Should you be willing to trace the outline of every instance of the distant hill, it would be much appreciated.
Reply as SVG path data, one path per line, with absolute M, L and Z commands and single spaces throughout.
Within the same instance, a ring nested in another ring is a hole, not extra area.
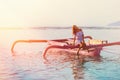
M 112 23 L 108 24 L 108 26 L 120 26 L 120 21 L 119 21 Z

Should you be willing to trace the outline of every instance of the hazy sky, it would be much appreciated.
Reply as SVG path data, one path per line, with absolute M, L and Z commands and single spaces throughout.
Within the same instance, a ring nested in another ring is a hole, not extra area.
M 74 24 L 84 26 L 105 26 L 110 23 L 112 22 L 119 21 L 120 19 L 120 0 L 0 0 L 0 27 L 22 27 L 41 26 L 71 26 Z

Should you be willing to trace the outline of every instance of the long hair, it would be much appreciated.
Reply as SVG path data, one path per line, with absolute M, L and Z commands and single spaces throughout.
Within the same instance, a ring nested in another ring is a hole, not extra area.
M 74 36 L 77 32 L 82 31 L 82 29 L 77 27 L 78 26 L 74 25 L 72 27 L 72 32 Z

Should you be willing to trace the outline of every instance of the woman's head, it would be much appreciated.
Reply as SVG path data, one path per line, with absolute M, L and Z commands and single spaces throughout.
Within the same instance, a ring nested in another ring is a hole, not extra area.
M 74 25 L 73 24 L 72 29 L 73 34 L 77 34 L 75 33 L 83 30 L 82 29 L 77 27 L 78 26 Z

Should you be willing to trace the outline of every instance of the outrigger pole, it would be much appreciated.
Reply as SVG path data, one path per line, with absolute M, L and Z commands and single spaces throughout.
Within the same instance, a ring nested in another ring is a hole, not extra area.
M 68 41 L 70 39 L 74 39 L 72 38 L 69 38 L 65 39 L 61 39 L 49 40 L 16 40 L 13 44 L 11 48 L 11 52 L 14 53 L 14 48 L 17 43 L 39 43 L 43 42 L 54 41 L 61 42 Z M 87 38 L 92 39 L 92 37 L 90 36 L 86 36 L 83 38 Z
M 11 48 L 11 52 L 14 53 L 14 48 L 16 44 L 21 42 L 22 43 L 27 43 L 40 42 L 47 42 L 47 40 L 16 40 L 13 44 Z
M 14 53 L 14 48 L 17 43 L 39 43 L 44 42 L 48 42 L 50 40 L 16 40 L 13 44 L 11 48 L 11 52 Z M 51 40 L 54 41 L 59 41 L 57 42 L 67 41 L 67 39 L 59 39 L 57 40 Z
M 115 45 L 120 45 L 120 41 L 116 41 L 118 42 L 111 42 L 103 44 L 92 45 L 88 46 L 88 48 L 101 47 L 105 47 Z

